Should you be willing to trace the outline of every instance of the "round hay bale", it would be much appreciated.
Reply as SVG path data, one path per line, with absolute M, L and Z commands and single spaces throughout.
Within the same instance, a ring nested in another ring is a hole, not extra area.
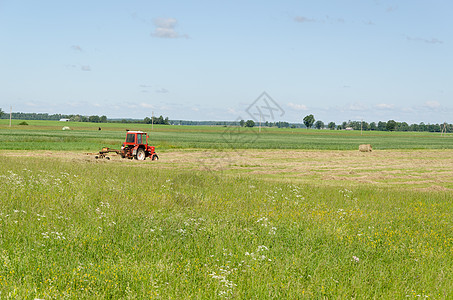
M 369 144 L 361 144 L 363 145 L 359 145 L 359 151 L 362 152 L 371 152 L 372 150 L 372 146 Z
M 61 129 L 63 130 L 71 130 L 70 127 L 69 127 L 66 126 Z

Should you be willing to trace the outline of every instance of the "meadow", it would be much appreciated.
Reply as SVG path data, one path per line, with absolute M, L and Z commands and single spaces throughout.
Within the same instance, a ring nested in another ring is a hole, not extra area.
M 109 124 L 99 132 L 95 125 L 64 132 L 45 122 L 27 127 L 0 128 L 0 299 L 92 299 L 96 298 L 199 299 L 339 299 L 389 299 L 416 298 L 449 299 L 453 297 L 453 196 L 453 156 L 451 136 L 383 133 L 363 135 L 359 133 L 277 130 L 266 132 L 271 137 L 263 142 L 264 134 L 247 146 L 235 149 L 222 136 L 224 128 L 155 127 L 151 135 L 157 142 L 161 160 L 140 162 L 112 157 L 111 161 L 97 159 L 83 153 L 97 150 L 110 140 L 112 146 L 122 142 L 125 132 L 121 124 Z M 356 144 L 374 138 L 382 143 L 371 153 L 358 153 Z M 273 141 L 278 141 L 289 150 L 272 147 Z M 195 147 L 197 138 L 210 147 Z M 36 151 L 27 151 L 34 145 L 42 146 Z M 150 130 L 144 124 L 134 129 Z M 256 133 L 246 133 L 244 141 Z M 335 146 L 343 139 L 344 145 Z
M 14 120 L 13 127 L 8 128 L 9 120 L 0 120 L 0 149 L 19 150 L 61 150 L 72 151 L 76 150 L 97 151 L 105 146 L 112 147 L 119 147 L 124 140 L 126 129 L 133 130 L 141 130 L 149 133 L 151 143 L 161 150 L 174 149 L 268 149 L 342 150 L 356 150 L 359 144 L 372 144 L 375 149 L 453 149 L 451 138 L 453 134 L 448 134 L 443 136 L 439 133 L 415 132 L 385 132 L 367 131 L 369 132 L 327 130 L 278 128 L 262 128 L 261 134 L 258 128 L 245 128 L 214 126 L 176 126 L 156 125 L 142 124 L 104 123 L 68 123 L 56 121 L 27 121 L 28 125 L 18 125 L 22 120 Z M 73 130 L 63 131 L 62 126 L 69 126 Z

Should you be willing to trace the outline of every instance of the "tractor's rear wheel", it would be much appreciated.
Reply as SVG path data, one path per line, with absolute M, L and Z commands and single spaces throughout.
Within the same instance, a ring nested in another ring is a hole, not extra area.
M 145 160 L 146 156 L 146 155 L 144 150 L 140 148 L 140 149 L 137 150 L 136 159 L 139 160 Z

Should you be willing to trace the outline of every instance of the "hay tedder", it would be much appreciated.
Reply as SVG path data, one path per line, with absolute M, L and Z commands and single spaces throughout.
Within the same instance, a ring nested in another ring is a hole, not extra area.
M 155 152 L 155 146 L 148 146 L 148 135 L 146 132 L 138 131 L 128 131 L 127 133 L 125 142 L 121 145 L 121 150 L 113 149 L 105 147 L 95 156 L 96 159 L 103 158 L 110 159 L 107 155 L 110 153 L 115 153 L 119 155 L 123 158 L 133 159 L 140 160 L 144 160 L 149 157 L 153 160 L 158 160 L 158 156 Z

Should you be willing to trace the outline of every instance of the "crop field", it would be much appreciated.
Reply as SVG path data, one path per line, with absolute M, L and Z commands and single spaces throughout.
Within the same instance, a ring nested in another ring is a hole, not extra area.
M 1 119 L 0 129 L 0 299 L 92 299 L 96 298 L 197 299 L 404 299 L 409 298 L 452 299 L 453 292 L 453 136 L 436 134 L 335 132 L 297 129 L 269 129 L 259 134 L 256 130 L 231 133 L 232 128 L 175 126 L 162 127 L 139 124 L 101 124 L 81 124 L 69 131 L 63 131 L 59 122 L 27 121 L 30 125 L 9 127 Z M 97 160 L 87 153 L 98 151 L 102 146 L 119 147 L 127 129 L 148 131 L 160 157 L 159 161 L 124 160 L 115 155 L 109 160 Z M 372 143 L 374 151 L 369 154 L 356 151 L 360 143 Z
M 325 130 L 263 128 L 260 134 L 258 128 L 243 128 L 216 126 L 177 126 L 155 125 L 151 131 L 152 126 L 148 124 L 95 123 L 68 123 L 56 121 L 27 121 L 28 125 L 15 125 L 11 128 L 8 127 L 9 120 L 0 120 L 0 149 L 21 150 L 40 150 L 97 151 L 104 146 L 117 147 L 123 142 L 126 129 L 133 130 L 142 130 L 149 133 L 153 144 L 160 150 L 175 149 L 252 149 L 293 149 L 316 150 L 356 150 L 359 144 L 372 144 L 374 149 L 453 149 L 452 134 L 448 134 L 443 136 L 439 133 L 415 132 L 380 132 L 370 131 L 366 132 Z M 62 127 L 69 125 L 72 130 L 62 131 Z M 15 120 L 16 124 L 20 124 L 19 120 Z

